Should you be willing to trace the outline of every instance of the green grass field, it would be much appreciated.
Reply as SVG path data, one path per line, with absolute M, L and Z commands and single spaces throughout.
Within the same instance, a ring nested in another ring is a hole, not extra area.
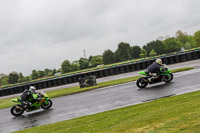
M 105 87 L 111 86 L 119 84 L 121 84 L 129 82 L 135 81 L 140 77 L 142 76 L 136 76 L 132 77 L 120 79 L 109 81 L 98 83 L 98 85 L 96 86 L 89 87 L 85 88 L 81 88 L 81 90 L 79 86 L 75 87 L 68 88 L 56 90 L 49 91 L 47 92 L 50 98 L 52 98 L 64 96 L 87 91 L 100 88 Z M 8 99 L 4 99 L 0 100 L 0 109 L 7 108 L 12 106 L 16 103 L 11 102 L 10 98 L 6 98 Z M 195 69 L 192 67 L 188 67 L 184 68 L 181 68 L 172 70 L 172 73 L 174 73 L 188 70 Z
M 46 132 L 53 133 L 170 133 L 200 133 L 200 91 L 176 96 L 170 97 L 157 100 L 149 102 L 131 106 L 105 112 L 87 116 L 81 117 L 75 119 L 63 121 L 51 124 L 35 127 L 20 131 L 15 133 L 48 133 Z

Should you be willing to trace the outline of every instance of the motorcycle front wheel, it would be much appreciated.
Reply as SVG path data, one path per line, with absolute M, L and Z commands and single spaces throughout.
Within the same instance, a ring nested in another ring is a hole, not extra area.
M 42 103 L 41 108 L 45 110 L 49 109 L 52 106 L 52 101 L 51 100 L 47 100 L 46 102 Z M 47 102 L 47 103 L 46 103 Z
M 169 76 L 165 75 L 163 78 L 163 81 L 167 83 L 173 80 L 173 74 L 171 72 Z
M 138 79 L 136 83 L 136 85 L 140 88 L 145 88 L 148 84 L 148 79 L 144 77 L 142 77 Z
M 21 116 L 24 112 L 24 110 L 18 105 L 14 105 L 11 109 L 10 111 L 13 116 Z

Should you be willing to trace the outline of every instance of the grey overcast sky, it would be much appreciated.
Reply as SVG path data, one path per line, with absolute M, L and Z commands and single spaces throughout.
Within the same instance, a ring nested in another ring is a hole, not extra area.
M 128 42 L 131 46 L 138 45 L 142 46 L 151 41 L 155 40 L 161 36 L 175 36 L 176 30 L 181 30 L 191 35 L 200 29 L 200 0 L 0 0 L 0 73 L 8 74 L 13 71 L 21 72 L 25 75 L 30 75 L 33 69 L 40 70 L 44 70 L 45 68 L 58 69 L 63 61 L 67 59 L 71 61 L 79 60 L 84 55 L 83 50 L 85 49 L 87 57 L 102 54 L 107 49 L 114 51 L 117 49 L 117 45 L 121 42 Z

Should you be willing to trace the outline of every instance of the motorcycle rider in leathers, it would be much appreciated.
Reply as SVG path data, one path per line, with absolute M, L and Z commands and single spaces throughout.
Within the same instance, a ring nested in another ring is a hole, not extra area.
M 25 90 L 20 97 L 22 102 L 25 106 L 24 105 L 25 109 L 26 109 L 30 108 L 33 102 L 34 103 L 35 101 L 39 101 L 40 99 L 41 98 L 36 98 L 36 100 L 33 96 L 33 94 L 37 94 L 36 90 L 34 86 L 30 86 L 30 88 Z M 31 100 L 31 101 L 28 100 L 32 99 Z
M 149 66 L 149 67 L 144 71 L 152 77 L 150 78 L 149 79 L 151 83 L 151 80 L 155 79 L 157 76 L 159 72 L 163 72 L 161 71 L 162 65 L 162 60 L 158 58 L 159 59 L 155 59 L 157 60 Z

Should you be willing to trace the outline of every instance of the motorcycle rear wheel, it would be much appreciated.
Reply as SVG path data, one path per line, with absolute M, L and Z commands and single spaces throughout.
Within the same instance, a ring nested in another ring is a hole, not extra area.
M 136 85 L 140 88 L 145 88 L 148 84 L 148 79 L 144 77 L 142 77 L 138 79 L 136 83 Z
M 10 111 L 12 115 L 18 117 L 16 116 L 20 116 L 25 112 L 23 111 L 25 110 L 15 107 L 19 105 L 14 105 L 11 109 Z

